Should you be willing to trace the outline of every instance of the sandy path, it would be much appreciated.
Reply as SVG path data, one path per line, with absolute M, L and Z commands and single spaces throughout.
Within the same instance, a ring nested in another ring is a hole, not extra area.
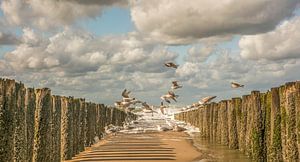
M 143 162 L 141 161 L 154 162 L 160 161 L 167 162 L 188 162 L 193 161 L 198 158 L 201 154 L 192 144 L 187 134 L 182 132 L 154 132 L 152 133 L 126 134 L 120 133 L 115 136 L 111 136 L 107 137 L 103 140 L 82 152 L 71 160 L 67 161 L 69 162 L 90 161 L 88 162 L 97 161 L 122 162 L 122 161 L 131 162 Z

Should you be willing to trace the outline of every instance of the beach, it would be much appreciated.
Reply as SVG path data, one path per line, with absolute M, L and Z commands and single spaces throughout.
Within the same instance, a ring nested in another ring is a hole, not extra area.
M 192 141 L 189 135 L 184 132 L 180 132 L 169 131 L 165 132 L 149 132 L 133 134 L 128 135 L 123 133 L 118 133 L 115 135 L 111 135 L 106 137 L 93 146 L 88 148 L 83 152 L 78 155 L 71 160 L 65 162 L 92 161 L 103 161 L 118 162 L 122 161 L 133 162 L 139 162 L 143 161 L 154 162 L 160 161 L 169 162 L 186 162 L 197 161 L 201 155 L 201 152 L 197 148 L 193 146 Z

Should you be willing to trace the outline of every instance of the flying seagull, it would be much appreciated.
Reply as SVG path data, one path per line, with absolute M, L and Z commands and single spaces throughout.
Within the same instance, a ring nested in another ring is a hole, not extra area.
M 172 81 L 172 84 L 171 89 L 175 90 L 176 89 L 184 87 L 182 85 L 178 85 L 178 81 Z
M 199 101 L 200 102 L 198 103 L 203 105 L 208 103 L 212 100 L 218 96 L 208 96 L 203 98 Z
M 122 93 L 123 98 L 130 98 L 129 95 L 131 91 L 127 91 L 125 88 L 124 91 Z
M 234 82 L 231 82 L 231 87 L 233 88 L 237 88 L 244 87 L 244 85 Z
M 169 67 L 177 69 L 177 67 L 180 65 L 177 65 L 172 62 L 167 62 L 163 64 L 167 67 Z
M 162 100 L 167 102 L 170 103 L 170 99 L 175 100 L 173 101 L 177 102 L 176 97 L 177 99 L 178 95 L 174 95 L 176 94 L 172 91 L 168 91 L 168 94 L 164 95 L 160 97 Z

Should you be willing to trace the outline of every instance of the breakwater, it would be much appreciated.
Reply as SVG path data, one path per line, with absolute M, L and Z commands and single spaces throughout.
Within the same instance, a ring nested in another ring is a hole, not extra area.
M 275 87 L 265 93 L 261 93 L 258 91 L 252 91 L 250 95 L 245 95 L 240 98 L 233 98 L 230 100 L 223 100 L 218 103 L 211 103 L 197 109 L 175 114 L 175 119 L 187 122 L 199 128 L 201 135 L 207 139 L 227 146 L 232 149 L 238 149 L 250 157 L 255 161 L 299 161 L 300 157 L 300 81 L 295 82 L 290 82 L 279 87 Z
M 85 101 L 85 99 L 52 95 L 49 88 L 36 89 L 32 88 L 27 88 L 21 83 L 8 79 L 0 79 L 0 161 L 7 162 L 13 161 L 42 162 L 56 162 L 70 159 L 77 154 L 93 144 L 102 137 L 104 131 L 104 127 L 110 124 L 121 126 L 125 120 L 137 118 L 131 113 L 127 113 L 119 109 L 107 107 L 103 104 L 97 104 Z

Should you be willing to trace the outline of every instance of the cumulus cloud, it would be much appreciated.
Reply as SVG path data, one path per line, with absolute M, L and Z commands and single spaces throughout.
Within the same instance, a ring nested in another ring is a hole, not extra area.
M 234 97 L 240 97 L 241 95 L 248 94 L 253 90 L 258 90 L 265 91 L 270 88 L 281 85 L 285 82 L 292 81 L 299 79 L 299 76 L 296 71 L 300 68 L 300 59 L 292 59 L 275 62 L 268 60 L 262 60 L 256 61 L 244 59 L 237 53 L 232 53 L 229 51 L 215 54 L 215 59 L 211 59 L 205 62 L 186 62 L 176 70 L 176 77 L 180 78 L 186 90 L 184 92 L 186 102 L 195 102 L 200 98 L 209 95 L 217 95 L 219 100 Z M 246 85 L 244 89 L 232 89 L 229 83 L 233 81 L 239 82 Z
M 299 2 L 298 0 L 248 0 L 244 1 L 234 0 L 224 1 L 196 0 L 188 2 L 184 0 L 168 1 L 170 0 L 154 0 L 150 1 L 146 0 L 141 0 L 137 1 L 131 1 L 131 13 L 132 19 L 138 30 L 153 37 L 166 43 L 174 44 L 187 43 L 203 38 L 214 36 L 220 36 L 236 34 L 253 34 L 262 33 L 274 29 L 276 25 L 284 19 L 292 16 L 294 10 Z
M 196 45 L 192 46 L 189 50 L 188 48 L 187 55 L 185 57 L 185 61 L 192 62 L 203 62 L 207 60 L 210 55 L 214 52 L 216 47 L 211 45 L 206 45 L 202 46 L 198 45 Z
M 296 17 L 290 20 L 285 21 L 273 31 L 261 34 L 250 36 L 243 36 L 240 41 L 239 45 L 241 49 L 241 56 L 244 58 L 256 60 L 262 59 L 275 60 L 298 58 L 300 57 L 300 49 L 299 45 L 300 39 L 300 17 Z
M 114 1 L 104 0 L 97 1 L 93 0 L 92 1 L 72 0 L 36 0 L 5 0 L 1 2 L 1 8 L 4 13 L 6 18 L 9 23 L 13 25 L 24 26 L 31 26 L 46 30 L 68 25 L 73 23 L 80 19 L 87 18 L 93 18 L 99 15 L 103 9 L 108 6 L 112 6 L 116 5 L 119 6 L 126 5 L 127 1 L 121 0 L 112 0 Z
M 105 103 L 110 103 L 114 100 L 119 99 L 120 95 L 119 91 L 125 87 L 137 93 L 142 100 L 147 98 L 146 90 L 158 96 L 158 98 L 151 98 L 159 101 L 159 96 L 162 94 L 162 87 L 169 87 L 169 80 L 175 77 L 175 71 L 164 67 L 163 63 L 166 61 L 175 61 L 178 55 L 167 50 L 166 46 L 161 46 L 147 40 L 136 33 L 130 33 L 118 36 L 95 37 L 87 32 L 69 29 L 64 30 L 49 37 L 43 37 L 38 32 L 28 28 L 24 28 L 22 38 L 22 43 L 16 46 L 16 49 L 6 53 L 3 60 L 1 60 L 1 66 L 8 66 L 16 73 L 16 79 L 21 80 L 30 85 L 52 87 L 57 94 L 71 95 L 75 94 L 86 98 L 86 92 L 89 92 L 87 97 L 96 101 L 100 99 L 92 95 L 104 97 L 100 101 L 106 100 Z

